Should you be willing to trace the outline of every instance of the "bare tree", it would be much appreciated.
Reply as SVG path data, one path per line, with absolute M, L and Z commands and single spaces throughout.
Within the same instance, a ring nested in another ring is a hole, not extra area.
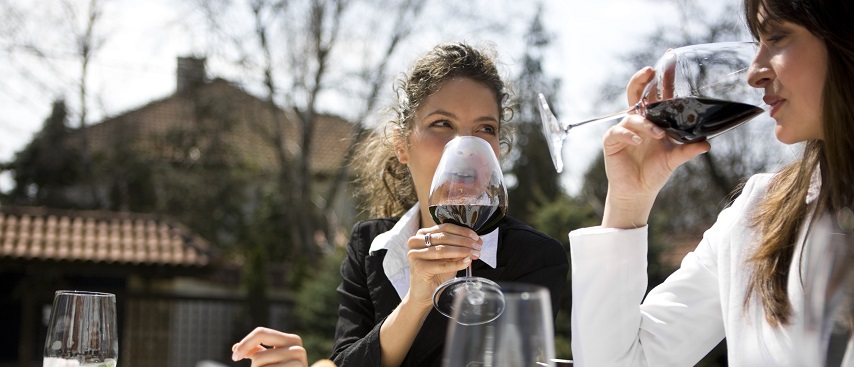
M 406 40 L 412 36 L 427 5 L 428 0 L 307 0 L 303 1 L 252 0 L 245 2 L 199 1 L 211 30 L 226 46 L 212 48 L 211 52 L 243 68 L 250 83 L 263 84 L 263 92 L 268 102 L 281 106 L 293 126 L 283 119 L 277 121 L 273 130 L 258 129 L 277 150 L 280 193 L 290 208 L 299 208 L 299 212 L 292 210 L 285 215 L 286 226 L 292 229 L 290 239 L 297 253 L 311 257 L 318 252 L 317 237 L 326 238 L 329 243 L 342 226 L 332 211 L 349 178 L 348 163 L 356 146 L 368 129 L 364 122 L 375 111 L 384 88 L 389 87 L 389 68 L 399 66 L 392 62 Z M 344 159 L 328 185 L 321 189 L 312 185 L 313 176 L 310 170 L 312 144 L 317 134 L 320 101 L 334 99 L 340 104 L 341 95 L 347 95 L 349 111 L 345 117 L 352 122 L 352 136 Z M 252 19 L 251 32 L 235 29 L 242 14 Z M 298 132 L 297 148 L 287 145 L 285 137 Z M 354 37 L 361 31 L 369 37 Z M 450 11 L 459 10 L 458 4 Z
M 0 37 L 4 41 L 9 58 L 9 63 L 13 65 L 16 74 L 30 85 L 53 94 L 59 99 L 76 100 L 78 104 L 69 104 L 69 113 L 76 117 L 82 136 L 82 153 L 84 169 L 91 178 L 91 157 L 88 151 L 85 130 L 89 113 L 88 102 L 93 96 L 88 84 L 90 77 L 92 62 L 107 40 L 99 29 L 103 21 L 103 10 L 107 0 L 90 0 L 84 3 L 72 0 L 59 1 L 36 1 L 23 4 L 5 1 L 0 2 L 0 8 L 5 26 L 0 27 Z M 100 206 L 101 202 L 92 183 L 90 186 L 91 206 Z M 68 94 L 73 94 L 75 98 L 63 98 Z M 76 68 L 68 68 L 69 64 L 77 64 Z M 74 69 L 78 72 L 67 72 Z
M 88 136 L 86 127 L 87 121 L 89 92 L 88 87 L 89 67 L 98 50 L 102 47 L 105 40 L 95 31 L 101 20 L 103 0 L 90 0 L 87 9 L 82 11 L 75 8 L 76 2 L 67 1 L 62 4 L 67 16 L 71 19 L 72 35 L 75 39 L 76 51 L 75 55 L 80 64 L 80 73 L 78 81 L 79 115 L 79 133 L 81 137 L 82 147 L 83 168 L 89 177 L 93 177 L 92 157 L 88 145 Z M 104 207 L 104 200 L 100 198 L 93 179 L 89 186 L 93 201 L 95 206 L 100 208 Z M 77 18 L 83 15 L 82 27 L 78 29 Z

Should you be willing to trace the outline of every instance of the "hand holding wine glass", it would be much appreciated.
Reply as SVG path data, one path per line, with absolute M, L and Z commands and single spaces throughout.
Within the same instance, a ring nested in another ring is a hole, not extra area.
M 54 298 L 43 356 L 45 367 L 116 367 L 118 358 L 118 331 L 116 325 L 115 295 L 107 293 L 72 291 L 57 291 Z
M 756 52 L 756 45 L 751 42 L 723 42 L 688 46 L 669 50 L 656 62 L 654 78 L 646 86 L 640 99 L 628 109 L 617 113 L 572 124 L 561 122 L 553 115 L 544 95 L 540 94 L 538 105 L 543 123 L 542 127 L 557 171 L 561 172 L 563 168 L 561 153 L 563 143 L 572 128 L 590 123 L 617 119 L 633 113 L 641 115 L 661 128 L 672 141 L 679 143 L 691 143 L 708 140 L 742 124 L 761 113 L 762 92 L 749 86 L 747 82 L 747 70 Z
M 437 223 L 451 223 L 470 228 L 481 235 L 494 231 L 505 214 L 507 203 L 507 195 L 497 158 L 489 143 L 482 139 L 474 136 L 460 136 L 447 143 L 432 181 L 429 201 L 430 213 Z M 488 279 L 472 276 L 470 264 L 465 277 L 451 279 L 438 287 L 433 295 L 434 306 L 437 310 L 448 317 L 452 317 L 455 298 L 462 295 L 473 307 L 469 308 L 470 312 L 454 314 L 456 322 L 467 324 L 485 323 L 493 320 L 503 312 L 503 297 L 490 297 L 490 295 L 501 295 L 500 287 Z

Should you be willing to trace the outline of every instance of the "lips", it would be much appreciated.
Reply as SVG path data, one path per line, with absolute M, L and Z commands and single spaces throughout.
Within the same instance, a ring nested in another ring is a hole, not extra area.
M 477 172 L 472 169 L 462 169 L 462 170 L 452 173 L 452 180 L 453 182 L 469 184 L 473 183 L 475 180 Z
M 775 95 L 764 95 L 763 100 L 766 104 L 770 106 L 770 110 L 769 113 L 772 118 L 779 109 L 781 105 L 785 102 L 785 99 Z

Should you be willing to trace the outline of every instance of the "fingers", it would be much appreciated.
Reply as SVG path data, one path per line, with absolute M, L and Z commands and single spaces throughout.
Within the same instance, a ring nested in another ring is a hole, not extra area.
M 423 258 L 434 260 L 454 258 L 460 258 L 468 256 L 479 257 L 482 246 L 482 241 L 478 235 L 473 231 L 465 227 L 451 224 L 442 224 L 434 227 L 419 230 L 416 235 L 410 238 L 407 243 L 408 248 L 421 254 Z
M 697 142 L 689 144 L 680 144 L 669 139 L 663 129 L 651 122 L 638 115 L 630 115 L 608 130 L 603 138 L 603 149 L 606 156 L 616 155 L 629 147 L 639 147 L 633 155 L 638 163 L 652 159 L 656 160 L 660 158 L 652 158 L 651 154 L 655 150 L 663 149 L 668 153 L 661 157 L 661 162 L 671 171 L 698 155 L 709 151 L 711 147 L 708 141 Z M 654 146 L 647 146 L 657 141 Z
M 639 102 L 643 94 L 643 92 L 647 84 L 651 81 L 655 74 L 654 69 L 648 66 L 636 72 L 631 78 L 626 89 L 627 101 L 629 106 L 633 106 Z
M 621 123 L 610 128 L 603 137 L 603 144 L 606 155 L 615 153 L 628 146 L 634 146 L 639 145 L 650 139 L 660 140 L 666 136 L 664 130 L 659 127 L 650 121 L 638 115 L 630 115 L 622 120 Z
M 289 346 L 278 348 L 268 349 L 257 353 L 251 357 L 252 361 L 251 366 L 256 367 L 288 366 L 289 367 L 307 367 L 307 354 L 305 350 L 302 346 Z
M 711 147 L 710 143 L 706 141 L 679 145 L 674 151 L 673 157 L 671 163 L 674 167 L 679 166 L 699 155 L 708 152 Z
M 284 365 L 307 366 L 307 356 L 300 337 L 295 334 L 290 334 L 267 328 L 259 327 L 251 332 L 239 342 L 232 347 L 233 354 L 231 358 L 235 361 L 246 358 L 252 358 L 252 366 L 265 366 L 277 363 Z

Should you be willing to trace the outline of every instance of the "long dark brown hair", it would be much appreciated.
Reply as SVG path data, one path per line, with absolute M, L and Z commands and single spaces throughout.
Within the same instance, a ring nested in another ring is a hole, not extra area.
M 757 40 L 769 22 L 789 22 L 803 26 L 825 43 L 828 55 L 826 79 L 824 83 L 821 115 L 824 139 L 806 141 L 802 159 L 782 169 L 775 177 L 764 200 L 758 207 L 753 217 L 753 223 L 760 231 L 760 246 L 751 258 L 754 267 L 744 305 L 755 295 L 760 297 L 767 321 L 772 325 L 784 325 L 790 323 L 791 309 L 787 294 L 787 282 L 791 263 L 795 252 L 798 230 L 808 216 L 807 193 L 816 168 L 820 174 L 821 188 L 814 212 L 823 213 L 851 206 L 854 198 L 854 108 L 854 32 L 851 21 L 854 16 L 854 6 L 851 1 L 829 0 L 744 0 L 745 15 L 752 34 Z M 764 23 L 759 20 L 760 12 L 764 18 Z
M 467 78 L 483 84 L 493 92 L 499 109 L 499 136 L 503 155 L 512 147 L 511 132 L 506 123 L 512 116 L 512 110 L 508 107 L 509 91 L 499 73 L 493 51 L 488 48 L 476 48 L 465 43 L 448 43 L 438 45 L 419 58 L 409 72 L 398 77 L 394 85 L 398 100 L 396 105 L 390 108 L 390 116 L 360 144 L 352 164 L 356 175 L 355 182 L 367 209 L 372 217 L 390 217 L 402 214 L 418 201 L 412 178 L 407 166 L 399 162 L 395 154 L 394 141 L 408 142 L 416 112 L 423 101 L 441 88 L 446 81 L 455 78 Z

